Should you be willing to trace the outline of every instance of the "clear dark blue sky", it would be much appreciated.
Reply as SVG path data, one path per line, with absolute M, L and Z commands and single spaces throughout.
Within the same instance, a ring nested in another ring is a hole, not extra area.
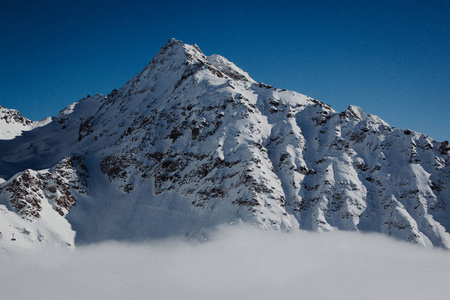
M 206 55 L 221 54 L 248 72 L 256 80 L 278 87 L 297 91 L 318 99 L 341 111 L 351 104 L 360 106 L 368 113 L 376 114 L 395 127 L 408 128 L 425 133 L 441 141 L 450 139 L 450 0 L 404 1 L 338 1 L 283 1 L 135 1 L 131 0 L 87 1 L 16 0 L 0 2 L 0 105 L 17 109 L 26 117 L 36 120 L 55 115 L 66 106 L 89 94 L 108 93 L 114 88 L 118 88 L 140 71 L 172 36 L 189 44 L 197 43 Z

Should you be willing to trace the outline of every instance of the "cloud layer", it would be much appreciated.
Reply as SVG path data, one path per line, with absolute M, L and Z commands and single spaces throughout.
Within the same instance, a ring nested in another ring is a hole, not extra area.
M 155 241 L 138 244 L 131 244 L 110 242 L 81 247 L 71 251 L 55 250 L 22 251 L 9 254 L 0 252 L 0 282 L 0 298 L 5 299 L 230 299 L 402 299 L 410 298 L 445 299 L 450 293 L 450 253 L 439 250 L 427 250 L 413 245 L 397 242 L 379 235 L 366 235 L 342 232 L 322 234 L 304 232 L 285 234 L 261 231 L 254 228 L 232 226 L 218 230 L 208 242 L 201 243 L 176 240 Z

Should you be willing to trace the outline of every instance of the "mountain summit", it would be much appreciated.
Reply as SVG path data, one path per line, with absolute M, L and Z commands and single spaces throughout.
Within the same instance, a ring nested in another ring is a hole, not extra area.
M 0 209 L 3 216 L 0 222 L 0 244 L 28 245 L 42 243 L 70 245 L 110 240 L 141 240 L 173 236 L 204 237 L 214 226 L 244 222 L 263 228 L 285 231 L 302 230 L 326 231 L 341 230 L 377 232 L 426 246 L 450 248 L 449 186 L 450 182 L 450 147 L 447 142 L 438 142 L 423 134 L 391 127 L 377 116 L 366 114 L 360 107 L 352 106 L 342 112 L 337 112 L 324 103 L 301 94 L 256 82 L 236 65 L 219 55 L 205 56 L 198 46 L 171 39 L 142 71 L 118 90 L 113 90 L 108 96 L 100 95 L 83 99 L 67 107 L 45 124 L 0 140 Z M 16 241 L 9 241 L 13 233 Z

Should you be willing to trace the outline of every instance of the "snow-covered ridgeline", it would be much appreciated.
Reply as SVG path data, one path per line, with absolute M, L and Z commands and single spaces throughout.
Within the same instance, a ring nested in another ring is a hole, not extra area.
M 47 170 L 68 158 L 83 162 L 83 168 L 74 167 L 83 179 L 83 194 L 67 178 L 55 182 L 57 189 L 67 192 L 77 205 L 68 207 L 58 218 L 68 222 L 76 233 L 77 242 L 83 243 L 112 239 L 136 240 L 177 235 L 200 237 L 210 228 L 223 223 L 248 222 L 264 228 L 288 231 L 303 229 L 320 231 L 345 230 L 381 232 L 394 237 L 427 246 L 450 247 L 448 229 L 450 225 L 448 187 L 450 183 L 449 146 L 447 142 L 440 143 L 414 131 L 394 128 L 376 116 L 366 114 L 360 107 L 352 106 L 340 113 L 320 101 L 295 92 L 278 89 L 251 79 L 248 74 L 219 55 L 205 56 L 196 45 L 190 46 L 172 38 L 141 73 L 107 96 L 97 95 L 69 106 L 49 123 L 13 140 L 0 142 L 0 173 L 6 182 L 0 185 L 3 191 L 11 191 L 12 181 L 26 173 L 15 174 L 26 169 Z M 35 175 L 36 183 L 27 188 L 42 196 L 39 201 L 52 204 L 41 175 Z M 10 214 L 20 214 L 20 210 L 10 205 L 18 194 L 4 192 L 2 202 Z M 43 216 L 27 221 L 32 229 Z

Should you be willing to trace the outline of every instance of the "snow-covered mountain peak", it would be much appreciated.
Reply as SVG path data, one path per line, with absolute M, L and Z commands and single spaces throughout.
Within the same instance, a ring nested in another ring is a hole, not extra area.
M 181 41 L 175 39 L 171 39 L 164 45 L 142 72 L 137 75 L 127 82 L 117 93 L 113 93 L 114 96 L 121 97 L 127 96 L 140 95 L 139 99 L 144 99 L 151 93 L 154 97 L 157 93 L 161 97 L 165 97 L 180 85 L 186 79 L 200 70 L 207 68 L 208 63 L 207 58 L 198 47 L 185 44 Z
M 247 73 L 225 58 L 219 55 L 206 56 L 197 45 L 189 45 L 175 39 L 171 39 L 164 45 L 142 72 L 134 77 L 119 91 L 119 95 L 134 95 L 139 94 L 141 99 L 146 98 L 150 91 L 152 95 L 158 95 L 164 98 L 177 89 L 186 81 L 190 81 L 191 86 L 196 84 L 203 80 L 211 82 L 214 81 L 221 84 L 227 80 L 243 81 L 252 83 L 256 83 Z M 182 87 L 181 90 L 188 88 Z
M 28 131 L 33 129 L 37 127 L 43 126 L 47 124 L 51 121 L 51 118 L 47 118 L 37 122 L 29 120 L 29 119 L 22 116 L 19 111 L 14 109 L 10 109 L 0 106 L 0 140 L 9 140 L 21 135 L 23 131 Z
M 18 111 L 14 109 L 9 109 L 2 106 L 0 106 L 0 119 L 3 123 L 8 124 L 20 124 L 23 126 L 31 125 L 34 122 L 22 116 L 19 111 Z
M 178 65 L 185 65 L 192 64 L 200 62 L 206 64 L 207 58 L 202 52 L 200 48 L 196 45 L 190 45 L 186 44 L 179 40 L 173 38 L 165 44 L 155 56 L 151 62 L 148 67 L 152 67 L 154 65 L 163 65 L 167 63 L 169 64 L 169 67 L 175 67 Z
M 265 228 L 287 231 L 300 229 L 321 231 L 338 230 L 375 231 L 423 245 L 450 248 L 449 222 L 450 148 L 447 142 L 439 143 L 419 133 L 393 128 L 376 116 L 365 113 L 361 108 L 351 105 L 342 113 L 321 102 L 298 93 L 255 82 L 247 73 L 220 55 L 205 56 L 197 45 L 189 45 L 172 38 L 161 49 L 143 71 L 107 96 L 97 95 L 83 99 L 65 108 L 49 124 L 11 141 L 0 141 L 0 210 L 8 211 L 9 221 L 0 229 L 6 232 L 12 223 L 16 234 L 24 239 L 41 240 L 42 236 L 21 234 L 42 220 L 53 224 L 56 219 L 74 229 L 63 233 L 51 227 L 49 231 L 65 236 L 60 240 L 71 244 L 76 230 L 77 242 L 86 243 L 111 239 L 137 240 L 175 235 L 200 236 L 206 230 L 220 224 L 246 222 Z M 16 221 L 19 216 L 28 218 L 26 223 Z

